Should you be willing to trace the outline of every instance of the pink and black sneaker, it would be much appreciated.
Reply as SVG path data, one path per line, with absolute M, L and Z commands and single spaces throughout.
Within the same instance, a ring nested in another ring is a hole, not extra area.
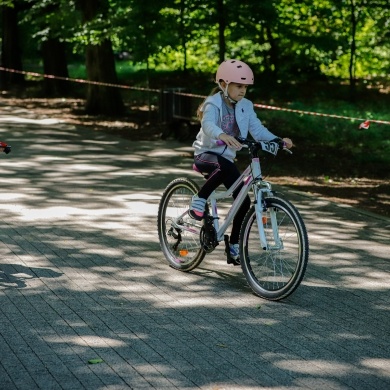
M 189 215 L 194 219 L 199 221 L 203 219 L 206 202 L 206 199 L 200 198 L 199 198 L 197 194 L 192 197 L 192 201 L 190 206 Z

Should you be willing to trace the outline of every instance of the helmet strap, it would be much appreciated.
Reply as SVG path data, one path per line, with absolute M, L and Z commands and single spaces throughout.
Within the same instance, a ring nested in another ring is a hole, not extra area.
M 237 103 L 237 101 L 231 98 L 228 93 L 228 88 L 229 84 L 226 83 L 226 88 L 223 88 L 219 81 L 218 80 L 218 85 L 221 90 L 222 90 L 223 94 L 223 95 L 230 103 L 235 104 Z

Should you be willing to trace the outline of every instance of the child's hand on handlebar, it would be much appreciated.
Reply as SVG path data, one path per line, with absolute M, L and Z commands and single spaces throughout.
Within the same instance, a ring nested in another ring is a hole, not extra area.
M 285 148 L 290 149 L 294 146 L 294 145 L 291 140 L 290 138 L 283 138 L 283 140 Z
M 285 148 L 289 149 L 293 148 L 291 147 L 294 146 L 292 140 L 289 138 L 283 138 L 284 146 Z
M 240 150 L 242 147 L 241 143 L 232 136 L 229 135 L 225 133 L 221 133 L 218 137 L 218 139 L 222 141 L 229 147 L 234 148 L 238 150 Z

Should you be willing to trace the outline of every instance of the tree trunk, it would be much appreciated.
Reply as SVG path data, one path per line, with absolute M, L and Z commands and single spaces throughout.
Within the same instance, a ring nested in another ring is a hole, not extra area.
M 111 42 L 108 38 L 95 45 L 89 44 L 86 48 L 86 67 L 88 80 L 98 82 L 113 84 L 118 84 L 115 66 L 115 60 Z M 86 110 L 88 114 L 119 115 L 124 112 L 124 106 L 120 91 L 117 87 L 111 87 L 89 84 L 87 85 Z M 98 13 L 107 14 L 107 0 L 77 0 L 82 13 L 84 22 L 93 20 Z
M 65 78 L 69 77 L 67 66 L 65 43 L 55 38 L 50 38 L 42 43 L 42 52 L 44 71 L 45 74 L 59 76 Z M 68 94 L 69 90 L 69 81 L 45 78 L 44 85 L 44 91 L 46 96 L 64 96 Z
M 187 43 L 186 30 L 184 16 L 186 9 L 185 4 L 185 0 L 181 0 L 180 5 L 180 31 L 181 39 L 183 50 L 183 72 L 187 72 Z
M 88 45 L 86 51 L 86 63 L 88 80 L 108 83 L 117 84 L 117 79 L 115 67 L 114 57 L 110 40 L 106 40 L 98 45 Z M 118 88 L 114 87 L 109 87 L 90 84 L 92 85 L 88 85 L 87 94 L 86 111 L 91 114 L 119 115 L 124 113 L 124 105 Z
M 217 0 L 217 12 L 218 18 L 219 40 L 219 62 L 222 63 L 225 59 L 226 49 L 225 32 L 226 26 L 225 13 L 224 0 Z
M 355 99 L 356 91 L 355 62 L 356 60 L 356 32 L 357 26 L 356 7 L 355 0 L 350 0 L 351 10 L 351 42 L 350 51 L 351 49 L 350 56 L 349 68 L 350 90 L 350 97 L 352 101 Z
M 18 7 L 16 3 L 13 8 L 5 6 L 1 6 L 2 30 L 1 61 L 1 66 L 7 68 L 22 71 L 22 66 L 21 51 L 19 41 L 18 14 Z M 19 87 L 24 85 L 24 77 L 22 74 L 3 71 L 0 74 L 0 84 L 3 89 L 8 89 L 14 86 Z

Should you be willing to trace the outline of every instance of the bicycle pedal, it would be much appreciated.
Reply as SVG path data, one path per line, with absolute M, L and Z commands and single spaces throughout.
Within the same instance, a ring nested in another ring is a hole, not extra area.
M 232 258 L 230 254 L 230 250 L 229 237 L 228 235 L 224 235 L 225 251 L 227 262 L 227 264 L 232 264 L 235 266 L 240 265 L 240 262 L 239 258 L 237 259 Z
M 241 265 L 240 260 L 238 259 L 233 259 L 228 253 L 227 255 L 227 264 L 234 264 L 232 265 L 237 266 Z
M 200 221 L 204 219 L 204 214 L 203 216 L 199 216 L 195 214 L 192 210 L 189 210 L 188 213 L 189 216 L 193 219 L 197 221 Z

